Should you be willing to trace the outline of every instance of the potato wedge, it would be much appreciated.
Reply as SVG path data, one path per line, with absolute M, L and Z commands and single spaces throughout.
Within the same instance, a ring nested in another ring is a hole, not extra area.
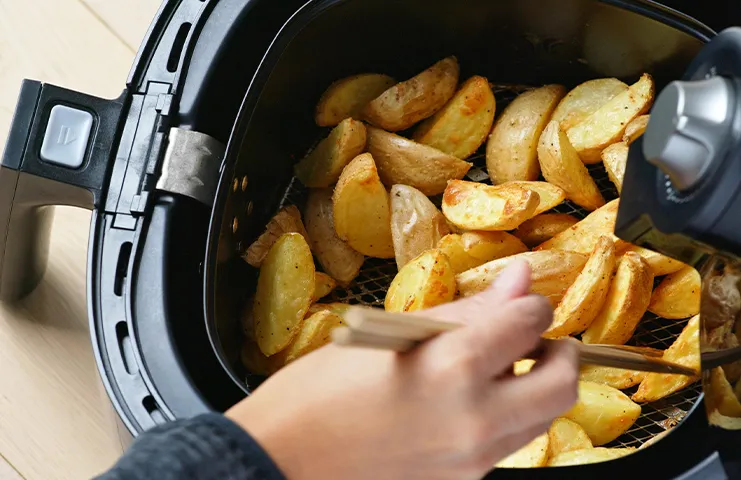
M 566 130 L 584 120 L 617 95 L 624 92 L 628 89 L 628 85 L 618 79 L 612 78 L 601 78 L 584 82 L 573 89 L 560 101 L 551 118 L 559 123 L 562 129 Z
M 471 167 L 471 164 L 434 148 L 376 128 L 368 127 L 367 149 L 376 162 L 379 175 L 383 183 L 389 187 L 398 184 L 406 185 L 416 188 L 426 195 L 431 196 L 440 194 L 444 191 L 449 180 L 463 178 Z
M 741 292 L 739 292 L 739 283 L 741 279 L 739 273 L 731 269 L 726 268 L 721 272 L 713 272 L 704 279 L 702 286 L 703 290 L 701 306 L 701 312 L 704 324 L 709 329 L 714 329 L 723 326 L 727 326 L 729 330 L 733 329 L 733 323 L 741 310 Z
M 513 367 L 513 371 L 514 375 L 518 376 L 523 375 L 530 372 L 535 363 L 535 360 L 529 359 L 524 359 L 518 361 L 514 363 Z
M 584 429 L 594 446 L 601 446 L 614 440 L 624 433 L 631 427 L 641 414 L 641 407 L 620 391 L 608 386 L 590 382 L 580 381 L 578 391 L 578 402 L 563 416 L 577 423 Z
M 303 223 L 299 210 L 292 204 L 281 209 L 268 223 L 264 231 L 248 248 L 243 257 L 247 263 L 256 268 L 261 266 L 270 249 L 281 235 L 292 232 L 301 234 L 308 242 L 308 235 Z
M 372 100 L 397 83 L 392 77 L 382 74 L 364 73 L 346 77 L 332 83 L 322 95 L 316 107 L 315 118 L 317 126 L 335 126 L 347 118 L 360 119 L 360 111 Z
M 461 159 L 466 159 L 476 152 L 486 139 L 492 127 L 496 109 L 495 97 L 487 79 L 480 76 L 473 76 L 467 80 L 443 108 L 418 126 L 412 137 L 416 142 L 433 147 L 443 152 Z
M 319 310 L 305 318 L 298 333 L 291 343 L 283 350 L 276 355 L 286 365 L 307 354 L 331 342 L 331 332 L 334 328 L 345 325 L 343 318 L 330 310 Z
M 344 319 L 346 314 L 350 310 L 351 306 L 347 304 L 335 302 L 333 303 L 317 303 L 312 305 L 307 312 L 307 317 L 321 311 L 328 311 L 335 314 Z
M 700 313 L 701 283 L 701 276 L 693 267 L 687 266 L 673 274 L 666 276 L 656 288 L 652 294 L 648 308 L 649 311 L 661 317 L 669 319 L 682 319 L 691 317 Z
M 394 185 L 391 189 L 390 195 L 391 201 L 391 229 L 397 268 L 400 269 L 410 261 L 425 251 L 436 247 L 442 238 L 450 232 L 446 219 L 433 203 L 420 191 L 412 187 L 404 185 Z
M 741 418 L 737 418 L 726 416 L 721 414 L 716 410 L 714 410 L 709 413 L 708 417 L 708 421 L 710 425 L 714 425 L 727 430 L 741 430 Z
M 546 466 L 549 456 L 549 437 L 547 433 L 539 436 L 523 447 L 502 460 L 496 464 L 496 468 L 534 468 Z
M 254 375 L 268 376 L 278 371 L 283 366 L 277 354 L 270 357 L 265 356 L 255 342 L 251 339 L 247 339 L 243 345 L 241 351 L 241 361 L 247 372 Z
M 527 261 L 531 267 L 531 293 L 543 295 L 555 306 L 560 302 L 569 286 L 574 282 L 587 261 L 588 257 L 579 253 L 550 250 L 541 252 L 527 252 L 495 260 L 464 272 L 456 276 L 457 286 L 461 295 L 465 297 L 471 296 L 484 290 L 495 280 L 499 273 L 513 261 L 519 259 Z
M 644 442 L 638 449 L 640 450 L 648 448 L 652 445 L 656 444 L 668 435 L 672 431 L 673 427 L 652 437 Z
M 539 162 L 543 176 L 546 180 L 564 190 L 567 198 L 576 204 L 590 211 L 597 209 L 604 205 L 605 201 L 594 180 L 572 146 L 566 134 L 560 127 L 558 121 L 551 121 L 546 127 L 539 139 L 537 150 Z
M 731 417 L 741 418 L 741 403 L 737 397 L 722 368 L 718 367 L 711 370 L 708 374 L 708 378 L 705 387 L 705 403 L 707 408 L 717 410 L 720 414 Z
M 580 369 L 579 380 L 586 381 L 606 385 L 619 390 L 624 390 L 639 384 L 644 379 L 647 374 L 646 372 L 633 371 L 616 368 L 598 366 L 585 364 Z
M 616 237 L 613 233 L 620 200 L 615 199 L 590 214 L 585 218 L 573 226 L 533 249 L 537 251 L 548 250 L 564 250 L 587 254 L 592 252 L 597 241 L 602 236 L 607 236 L 613 239 L 617 252 L 623 251 L 627 247 L 627 243 Z
M 674 362 L 684 366 L 694 368 L 700 371 L 700 347 L 699 334 L 700 316 L 694 316 L 687 324 L 673 343 L 665 352 L 662 358 L 667 361 Z M 692 377 L 674 374 L 665 374 L 649 373 L 641 383 L 637 391 L 631 398 L 635 401 L 641 403 L 656 401 L 680 390 L 697 381 L 699 377 Z
M 498 231 L 513 230 L 525 221 L 533 217 L 539 203 L 539 195 L 532 190 L 510 185 L 493 186 L 469 181 L 451 180 L 444 191 L 442 206 L 443 213 L 448 220 L 456 226 L 465 230 Z
M 310 248 L 304 237 L 297 233 L 286 233 L 279 238 L 271 248 L 262 265 L 258 279 L 255 297 L 254 308 L 255 337 L 261 352 L 268 357 L 275 354 L 285 348 L 299 331 L 303 319 L 310 306 L 315 287 L 315 267 Z
M 549 85 L 521 94 L 510 103 L 496 122 L 490 134 L 486 149 L 487 171 L 494 185 L 512 181 L 536 181 L 540 174 L 540 166 L 538 162 L 538 140 L 554 109 L 565 94 L 565 88 L 560 85 Z
M 623 135 L 628 124 L 639 116 L 648 111 L 653 101 L 655 88 L 653 78 L 647 74 L 643 74 L 640 79 L 625 91 L 617 95 L 581 122 L 571 127 L 567 131 L 568 138 L 583 162 L 588 164 L 600 162 L 600 153 L 608 146 L 622 139 Z
M 572 285 L 568 289 L 559 305 L 555 310 L 552 324 L 543 335 L 546 338 L 557 338 L 582 332 L 590 326 L 600 312 L 607 296 L 616 264 L 616 258 L 614 242 L 608 237 L 602 236 L 598 241 L 592 254 Z
M 627 252 L 619 259 L 614 278 L 611 282 L 608 292 L 601 309 L 591 324 L 582 335 L 582 341 L 586 344 L 625 344 L 633 335 L 638 324 L 643 317 L 650 301 L 654 277 L 648 265 L 642 257 L 634 252 Z
M 323 270 L 335 279 L 341 285 L 348 285 L 359 273 L 365 258 L 362 254 L 354 250 L 345 242 L 339 238 L 335 230 L 332 197 L 333 193 L 332 189 L 317 189 L 310 190 L 304 212 L 305 222 L 311 248 Z
M 539 181 L 511 181 L 506 184 L 520 187 L 534 191 L 539 194 L 539 204 L 534 213 L 534 215 L 539 215 L 560 205 L 566 198 L 566 194 L 564 190 L 557 186 L 547 182 Z
M 333 193 L 333 212 L 334 224 L 338 237 L 346 242 L 351 248 L 367 256 L 381 258 L 394 258 L 391 228 L 391 218 L 389 194 L 380 180 L 373 157 L 368 152 L 353 159 L 343 171 Z
M 514 233 L 527 247 L 532 248 L 541 244 L 578 223 L 579 220 L 571 215 L 559 213 L 544 213 L 536 216 L 520 225 Z
M 602 151 L 601 156 L 602 161 L 609 178 L 614 185 L 619 193 L 621 192 L 623 180 L 628 158 L 629 148 L 628 144 L 624 142 L 619 142 L 609 146 Z
M 623 142 L 627 143 L 628 145 L 632 144 L 635 140 L 644 134 L 649 122 L 650 115 L 646 114 L 638 117 L 629 123 L 626 127 L 625 132 L 623 136 Z
M 360 112 L 363 119 L 376 126 L 388 131 L 398 131 L 407 129 L 416 123 L 433 115 L 445 105 L 455 93 L 459 77 L 459 65 L 456 57 L 452 56 L 441 60 L 414 77 L 391 87 L 369 102 Z
M 456 292 L 455 277 L 448 258 L 438 250 L 428 250 L 405 265 L 396 275 L 389 288 L 384 302 L 385 310 L 393 312 L 408 312 L 421 310 L 453 301 Z
M 667 256 L 658 253 L 652 250 L 633 245 L 629 245 L 626 251 L 632 251 L 638 253 L 648 264 L 655 277 L 663 276 L 675 273 L 687 266 L 686 264 Z
M 493 260 L 525 252 L 527 248 L 521 241 L 512 235 L 505 232 L 466 232 L 462 234 L 449 234 L 442 238 L 436 247 L 447 256 L 455 273 L 457 274 Z
M 575 450 L 588 449 L 593 447 L 591 440 L 583 428 L 575 422 L 566 418 L 557 418 L 551 425 L 548 431 L 550 452 L 550 456 L 555 456 L 566 452 Z
M 312 303 L 316 302 L 320 299 L 326 296 L 330 293 L 336 288 L 337 284 L 336 280 L 328 274 L 321 272 L 315 272 L 315 289 L 314 294 L 312 298 Z
M 612 448 L 598 447 L 586 449 L 575 450 L 559 454 L 551 458 L 548 463 L 548 467 L 565 466 L 573 466 L 599 463 L 612 460 L 626 456 L 636 451 L 636 447 L 626 447 Z
M 304 186 L 312 188 L 326 188 L 337 182 L 345 166 L 353 159 L 364 151 L 367 137 L 366 128 L 362 122 L 347 118 L 331 131 L 328 137 L 322 140 L 309 154 L 296 164 L 294 171 L 295 175 Z

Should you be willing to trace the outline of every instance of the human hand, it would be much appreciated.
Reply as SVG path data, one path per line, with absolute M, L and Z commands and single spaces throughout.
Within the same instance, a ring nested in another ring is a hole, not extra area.
M 546 431 L 551 422 L 577 401 L 578 356 L 576 347 L 569 341 L 553 342 L 528 375 L 512 376 L 512 364 L 535 349 L 552 319 L 552 308 L 544 297 L 529 295 L 530 269 L 526 262 L 518 262 L 505 269 L 491 288 L 481 294 L 424 311 L 424 315 L 442 320 L 463 322 L 466 326 L 438 336 L 407 354 L 328 345 L 291 364 L 268 379 L 255 393 L 225 413 L 252 435 L 262 445 L 289 479 L 441 479 L 481 478 L 500 460 Z

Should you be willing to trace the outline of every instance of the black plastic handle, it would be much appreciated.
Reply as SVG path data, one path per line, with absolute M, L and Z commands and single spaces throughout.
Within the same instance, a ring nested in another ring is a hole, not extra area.
M 18 300 L 34 290 L 43 276 L 47 264 L 50 229 L 55 205 L 65 205 L 91 209 L 98 206 L 102 196 L 127 96 L 126 91 L 116 100 L 102 99 L 32 80 L 24 80 L 0 165 L 0 301 Z M 66 155 L 71 150 L 75 153 Z

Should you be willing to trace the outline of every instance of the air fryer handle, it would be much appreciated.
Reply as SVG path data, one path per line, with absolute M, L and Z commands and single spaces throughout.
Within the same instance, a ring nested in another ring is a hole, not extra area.
M 24 80 L 0 165 L 0 301 L 14 301 L 30 293 L 38 284 L 46 269 L 51 225 L 54 205 L 65 205 L 91 209 L 97 207 L 101 200 L 121 120 L 126 94 L 114 100 L 102 99 L 31 80 Z

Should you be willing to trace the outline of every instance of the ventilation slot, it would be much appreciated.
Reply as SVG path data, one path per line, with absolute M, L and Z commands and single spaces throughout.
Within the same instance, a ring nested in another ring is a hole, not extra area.
M 158 407 L 156 402 L 152 395 L 148 395 L 142 399 L 142 404 L 147 411 L 150 415 L 156 425 L 160 425 L 166 423 L 166 418 Z
M 182 23 L 174 40 L 167 63 L 167 70 L 172 73 L 176 72 L 178 68 L 184 45 L 191 27 L 191 23 Z
M 128 267 L 132 249 L 132 242 L 126 242 L 122 244 L 120 249 L 116 268 L 114 284 L 114 293 L 120 297 L 123 292 L 123 288 L 128 271 Z
M 125 321 L 121 321 L 116 324 L 116 334 L 120 351 L 121 357 L 123 361 L 125 370 L 131 375 L 135 374 L 138 370 L 136 360 L 134 354 L 130 336 L 128 331 L 128 327 Z

